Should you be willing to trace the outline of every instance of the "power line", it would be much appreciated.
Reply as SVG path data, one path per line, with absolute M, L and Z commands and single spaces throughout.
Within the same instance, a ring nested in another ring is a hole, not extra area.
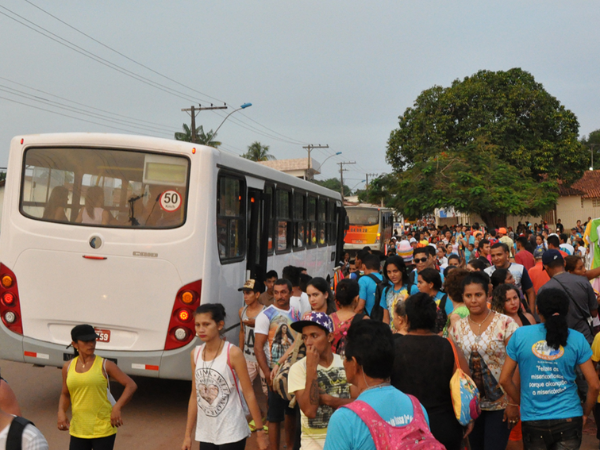
M 182 83 L 166 75 L 165 75 L 111 47 L 96 39 L 63 20 L 52 14 L 28 0 L 24 0 L 29 4 L 63 24 L 93 41 L 139 66 L 176 84 L 197 93 L 218 101 L 225 103 L 225 101 L 212 96 Z M 240 114 L 244 117 L 269 131 L 286 139 L 288 143 L 303 144 L 307 144 L 278 132 L 243 114 Z M 67 42 L 87 52 L 86 50 L 73 44 L 69 41 L 56 35 L 34 23 L 3 7 L 5 9 L 40 28 Z M 164 86 L 166 89 L 171 89 L 165 86 Z M 128 72 L 127 69 L 121 68 Z M 155 83 L 148 79 L 147 80 L 153 83 Z M 186 95 L 184 92 L 180 94 Z
M 158 129 L 155 127 L 137 124 L 131 121 L 120 119 L 113 119 L 102 114 L 94 113 L 85 110 L 49 100 L 44 99 L 4 85 L 0 84 L 0 91 L 28 99 L 34 101 L 43 103 L 53 107 L 66 110 L 72 112 L 78 113 L 95 118 L 118 124 L 124 123 L 125 124 L 141 130 L 163 133 L 167 132 L 172 133 L 172 129 Z
M 54 111 L 39 107 L 31 105 L 12 99 L 0 96 L 0 100 L 1 99 L 14 103 L 26 106 L 31 108 L 40 110 L 52 113 L 61 116 L 85 122 L 102 126 L 114 129 L 121 131 L 124 131 L 128 133 L 139 133 L 138 131 L 116 127 L 109 125 L 83 119 L 79 117 L 76 117 Z
M 50 93 L 46 91 L 35 88 L 0 76 L 0 80 L 4 80 L 22 87 L 54 97 L 71 103 L 85 107 L 92 110 L 98 111 L 139 122 L 157 126 L 167 128 L 171 131 L 171 128 L 162 124 L 135 118 L 117 113 L 109 111 L 94 107 L 63 97 Z

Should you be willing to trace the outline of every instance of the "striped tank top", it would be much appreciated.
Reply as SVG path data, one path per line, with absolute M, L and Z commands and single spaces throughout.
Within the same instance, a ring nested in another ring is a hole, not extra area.
M 68 371 L 66 383 L 68 388 L 71 400 L 72 416 L 70 424 L 70 434 L 75 437 L 86 439 L 99 438 L 110 436 L 117 432 L 117 428 L 112 426 L 110 422 L 112 407 L 107 395 L 108 381 L 103 372 L 103 358 L 96 356 L 92 366 L 86 373 L 78 373 L 75 369 L 79 357 L 73 359 Z

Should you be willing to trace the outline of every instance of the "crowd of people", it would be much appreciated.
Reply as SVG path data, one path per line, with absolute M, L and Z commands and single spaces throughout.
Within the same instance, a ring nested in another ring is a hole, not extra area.
M 239 347 L 222 338 L 227 313 L 220 303 L 203 303 L 194 314 L 196 333 L 202 342 L 190 354 L 192 385 L 182 450 L 192 449 L 194 439 L 202 450 L 243 450 L 252 432 L 260 449 L 278 450 L 283 439 L 285 449 L 313 450 L 412 448 L 493 450 L 516 449 L 580 449 L 583 427 L 591 413 L 600 422 L 600 383 L 597 370 L 600 359 L 600 327 L 593 325 L 598 312 L 598 296 L 589 282 L 600 274 L 585 268 L 586 246 L 579 242 L 582 229 L 569 236 L 537 226 L 490 230 L 476 226 L 468 227 L 408 229 L 394 236 L 385 260 L 367 248 L 343 259 L 335 287 L 329 280 L 310 276 L 304 267 L 285 266 L 281 274 L 270 270 L 262 280 L 248 279 L 240 288 Z M 122 426 L 121 409 L 131 398 L 137 385 L 113 363 L 95 355 L 95 331 L 89 324 L 73 328 L 72 340 L 78 356 L 63 367 L 63 387 L 59 403 L 58 428 L 71 433 L 71 449 L 113 449 L 117 427 Z M 478 399 L 467 422 L 460 419 L 451 381 L 459 371 L 475 385 Z M 124 385 L 124 392 L 116 402 L 107 390 L 109 377 Z M 1 425 L 13 416 L 0 415 L 0 442 L 5 431 Z M 31 425 L 25 424 L 29 437 L 36 435 Z M 266 397 L 266 411 L 261 410 L 260 396 Z M 71 404 L 72 420 L 66 417 Z

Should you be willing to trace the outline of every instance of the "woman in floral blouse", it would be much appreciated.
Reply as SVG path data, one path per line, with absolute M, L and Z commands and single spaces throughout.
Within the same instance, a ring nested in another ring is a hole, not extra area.
M 472 272 L 464 280 L 463 300 L 471 315 L 459 320 L 452 325 L 449 335 L 456 342 L 469 362 L 472 377 L 480 392 L 482 414 L 475 422 L 475 427 L 469 437 L 472 450 L 502 450 L 506 448 L 511 428 L 519 419 L 519 408 L 506 396 L 499 383 L 500 375 L 506 356 L 506 347 L 514 331 L 518 328 L 516 323 L 509 317 L 489 309 L 487 303 L 489 278 L 484 272 Z

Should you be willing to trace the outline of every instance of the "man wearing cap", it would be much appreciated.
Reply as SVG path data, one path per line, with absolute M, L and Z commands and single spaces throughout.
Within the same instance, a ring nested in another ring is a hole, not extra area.
M 582 333 L 591 345 L 594 337 L 591 330 L 591 318 L 597 316 L 598 305 L 594 291 L 588 280 L 584 277 L 566 272 L 564 266 L 564 259 L 558 250 L 554 249 L 549 249 L 544 254 L 542 258 L 542 263 L 545 270 L 551 278 L 540 290 L 540 292 L 552 288 L 560 289 L 567 293 L 570 300 L 570 304 L 567 316 L 567 321 L 568 327 L 576 330 Z
M 324 446 L 330 417 L 337 408 L 351 402 L 350 385 L 347 381 L 342 359 L 339 355 L 333 353 L 331 344 L 333 340 L 333 333 L 334 329 L 332 319 L 326 314 L 313 311 L 304 315 L 303 320 L 296 322 L 291 325 L 294 330 L 301 334 L 306 347 L 306 357 L 296 362 L 290 369 L 288 380 L 288 392 L 295 395 L 301 411 L 301 449 L 306 450 L 321 450 Z
M 529 275 L 534 287 L 534 291 L 537 297 L 539 289 L 549 281 L 550 281 L 550 277 L 543 267 L 542 258 L 545 251 L 544 247 L 540 247 L 535 250 L 533 254 L 535 261 L 535 266 L 528 270 Z
M 508 247 L 510 252 L 511 257 L 515 256 L 514 246 L 514 242 L 507 234 L 507 229 L 503 227 L 500 227 L 498 231 L 499 238 L 499 242 L 505 243 Z
M 238 291 L 243 292 L 243 297 L 245 305 L 239 311 L 240 324 L 239 343 L 239 347 L 242 351 L 246 360 L 249 376 L 252 384 L 258 374 L 260 377 L 263 393 L 268 397 L 268 392 L 264 374 L 257 361 L 254 350 L 255 344 L 255 320 L 258 315 L 265 307 L 258 301 L 260 296 L 260 288 L 254 279 L 248 279 Z M 253 419 L 250 424 L 250 428 L 253 432 L 255 428 Z

